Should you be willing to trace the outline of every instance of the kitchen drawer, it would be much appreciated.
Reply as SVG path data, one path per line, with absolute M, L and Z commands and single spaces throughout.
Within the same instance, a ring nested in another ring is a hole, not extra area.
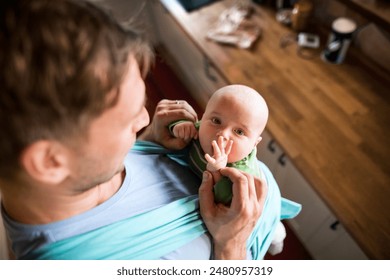
M 317 231 L 306 243 L 308 248 L 310 248 L 310 252 L 315 259 L 328 260 L 334 259 L 341 260 L 363 260 L 368 259 L 367 257 L 356 243 L 350 236 L 346 231 L 342 224 L 332 215 L 330 215 L 321 226 Z

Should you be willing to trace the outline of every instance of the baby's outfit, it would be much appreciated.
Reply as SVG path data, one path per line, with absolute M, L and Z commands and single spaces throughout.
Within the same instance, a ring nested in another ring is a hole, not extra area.
M 201 178 L 203 173 L 207 168 L 207 161 L 204 156 L 205 154 L 201 147 L 200 143 L 198 139 L 194 139 L 191 144 L 189 152 L 189 163 L 191 168 L 195 174 Z M 228 167 L 232 167 L 248 173 L 260 178 L 263 178 L 262 173 L 258 163 L 257 157 L 257 151 L 256 146 L 251 152 L 251 153 L 239 161 L 227 164 Z M 215 202 L 225 204 L 229 204 L 232 198 L 232 183 L 230 179 L 222 175 L 222 178 L 215 184 L 214 188 Z M 178 121 L 169 125 L 169 129 L 172 134 L 173 127 L 184 121 Z M 200 125 L 200 121 L 195 123 L 195 127 L 199 132 Z

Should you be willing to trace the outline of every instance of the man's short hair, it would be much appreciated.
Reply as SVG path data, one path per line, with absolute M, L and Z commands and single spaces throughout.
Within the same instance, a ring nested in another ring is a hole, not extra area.
M 140 66 L 143 76 L 147 72 L 152 56 L 151 50 L 143 38 L 136 32 L 123 27 L 110 15 L 88 2 L 65 0 L 23 0 L 19 1 L 2 1 L 0 15 L 0 132 L 0 177 L 7 177 L 18 169 L 20 155 L 27 146 L 41 139 L 65 140 L 69 137 L 82 135 L 91 120 L 116 103 L 119 87 L 128 67 L 130 54 L 134 56 Z M 110 92 L 116 92 L 115 96 L 108 96 Z

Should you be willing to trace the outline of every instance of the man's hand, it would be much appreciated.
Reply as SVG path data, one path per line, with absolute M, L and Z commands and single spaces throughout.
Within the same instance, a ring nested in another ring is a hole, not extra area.
M 155 142 L 169 149 L 180 149 L 184 148 L 188 144 L 185 140 L 172 136 L 168 129 L 168 125 L 174 121 L 180 119 L 187 119 L 192 122 L 197 122 L 197 115 L 193 108 L 185 101 L 181 101 L 169 100 L 164 99 L 158 103 L 151 123 L 145 130 L 137 139 Z
M 266 183 L 251 175 L 233 168 L 226 167 L 220 170 L 221 174 L 230 178 L 233 183 L 233 198 L 230 207 L 220 204 L 215 204 L 214 200 L 213 189 L 214 182 L 211 175 L 207 170 L 203 174 L 203 180 L 199 190 L 200 211 L 203 219 L 209 231 L 213 238 L 214 248 L 214 254 L 216 259 L 245 259 L 247 250 L 246 243 L 256 224 L 262 213 L 267 191 Z
M 213 150 L 213 154 L 212 158 L 209 154 L 205 154 L 205 158 L 208 162 L 207 166 L 207 170 L 211 172 L 215 172 L 226 166 L 228 162 L 228 157 L 231 151 L 232 145 L 233 145 L 233 141 L 231 140 L 225 141 L 223 137 L 219 135 L 218 142 L 214 140 L 212 143 Z
M 193 139 L 196 139 L 198 134 L 198 133 L 193 122 L 187 121 L 176 124 L 175 127 L 174 125 L 172 132 L 175 137 L 183 139 L 184 141 L 188 143 L 189 142 Z

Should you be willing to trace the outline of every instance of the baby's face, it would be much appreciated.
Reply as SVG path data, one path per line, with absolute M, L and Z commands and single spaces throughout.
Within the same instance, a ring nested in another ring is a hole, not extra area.
M 267 117 L 262 117 L 260 112 L 261 108 L 256 108 L 256 104 L 247 100 L 238 99 L 233 95 L 221 95 L 220 97 L 211 99 L 202 118 L 199 133 L 199 140 L 204 152 L 212 156 L 213 150 L 211 143 L 213 140 L 217 140 L 219 136 L 223 136 L 226 141 L 233 140 L 233 146 L 231 152 L 228 157 L 228 162 L 235 162 L 241 160 L 249 154 L 261 139 L 260 135 L 264 128 Z

